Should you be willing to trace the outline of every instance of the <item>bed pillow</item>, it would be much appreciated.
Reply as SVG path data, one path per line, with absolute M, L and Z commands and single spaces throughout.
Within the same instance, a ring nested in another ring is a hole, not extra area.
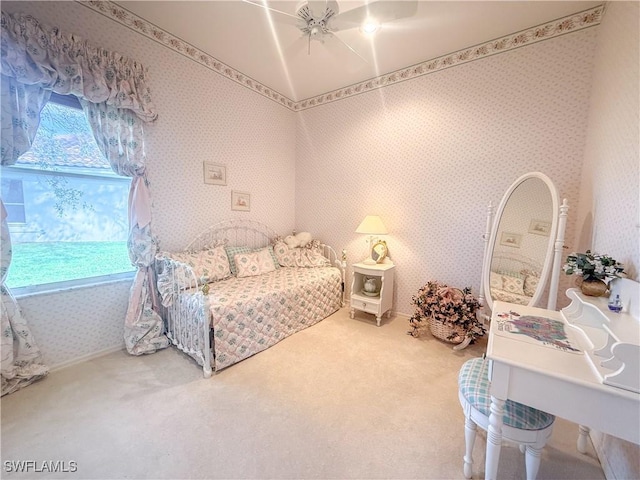
M 302 248 L 290 248 L 285 242 L 277 242 L 274 246 L 274 252 L 278 263 L 283 267 L 321 267 L 330 266 L 329 260 L 324 256 L 316 245 L 320 244 L 316 241 L 310 242 L 311 248 L 306 247 Z
M 531 297 L 534 295 L 539 283 L 540 278 L 534 275 L 526 275 L 524 281 L 524 285 L 523 289 L 525 295 Z
M 266 248 L 273 260 L 276 269 L 281 267 L 280 266 L 276 257 L 273 250 L 273 246 L 269 245 L 269 246 L 263 248 L 253 249 L 247 246 L 226 246 L 226 252 L 228 259 L 230 267 L 231 275 L 237 276 L 237 267 L 234 258 L 236 254 L 243 253 L 248 253 L 260 251 Z
M 524 295 L 524 280 L 518 277 L 506 275 L 502 275 L 502 289 L 513 294 Z
M 234 261 L 237 271 L 237 277 L 240 278 L 254 276 L 275 271 L 275 264 L 272 256 L 268 248 L 265 248 L 260 250 L 246 253 L 239 253 L 234 255 Z
M 502 290 L 503 286 L 503 282 L 502 277 L 501 275 L 495 272 L 491 271 L 490 274 L 490 288 L 501 290 Z
M 189 252 L 167 253 L 162 254 L 166 257 L 185 264 L 191 267 L 199 285 L 224 279 L 231 275 L 230 265 L 223 245 L 196 252 Z

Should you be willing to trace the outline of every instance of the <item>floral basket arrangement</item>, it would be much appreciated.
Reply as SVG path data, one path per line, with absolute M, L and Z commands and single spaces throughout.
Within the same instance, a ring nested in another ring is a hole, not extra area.
M 608 255 L 600 255 L 587 250 L 586 253 L 573 253 L 568 256 L 566 262 L 563 266 L 563 270 L 566 275 L 574 275 L 578 277 L 578 284 L 584 294 L 594 296 L 606 295 L 608 290 L 607 284 L 613 279 L 625 276 L 624 270 L 624 266 Z
M 462 290 L 439 283 L 435 281 L 430 281 L 419 290 L 417 294 L 412 297 L 412 303 L 415 307 L 415 312 L 409 320 L 411 329 L 408 333 L 415 337 L 420 335 L 423 319 L 427 324 L 431 332 L 435 337 L 448 342 L 458 344 L 468 340 L 472 341 L 486 333 L 485 327 L 478 319 L 476 313 L 480 306 L 478 299 L 471 294 L 471 288 L 467 287 Z

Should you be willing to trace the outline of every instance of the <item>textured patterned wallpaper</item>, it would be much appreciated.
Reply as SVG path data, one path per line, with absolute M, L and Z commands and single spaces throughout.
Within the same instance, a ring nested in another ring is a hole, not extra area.
M 636 2 L 610 2 L 605 13 L 606 27 L 600 29 L 592 89 L 588 134 L 585 152 L 580 219 L 582 237 L 578 239 L 585 248 L 592 248 L 601 253 L 608 253 L 627 265 L 631 277 L 640 281 L 640 143 L 639 30 L 640 4 Z M 589 217 L 594 219 L 593 228 L 589 229 Z
M 593 53 L 597 30 L 593 28 L 432 74 L 300 113 L 297 120 L 296 224 L 299 229 L 307 229 L 340 248 L 348 248 L 350 264 L 365 257 L 365 237 L 353 232 L 366 214 L 380 214 L 390 233 L 387 238 L 391 256 L 397 266 L 394 310 L 411 314 L 411 296 L 430 278 L 461 287 L 470 285 L 477 294 L 480 282 L 486 206 L 492 200 L 495 206 L 514 179 L 529 171 L 540 171 L 549 176 L 574 210 L 569 212 L 568 239 L 573 239 L 586 128 Z M 566 288 L 568 278 L 563 278 L 562 291 Z M 566 304 L 563 294 L 558 301 Z
M 48 365 L 55 366 L 72 363 L 81 358 L 94 356 L 100 352 L 116 348 L 123 344 L 123 319 L 127 310 L 131 280 L 86 288 L 80 288 L 66 291 L 20 298 L 19 302 L 38 345 Z
M 630 275 L 636 280 L 640 280 L 640 93 L 639 81 L 640 43 L 639 25 L 640 7 L 639 2 L 609 2 L 599 33 L 595 61 L 581 194 L 582 200 L 579 217 L 579 241 L 582 250 L 590 248 L 602 253 L 608 253 L 626 265 Z M 608 478 L 640 478 L 640 447 L 613 437 L 595 434 L 594 441 Z

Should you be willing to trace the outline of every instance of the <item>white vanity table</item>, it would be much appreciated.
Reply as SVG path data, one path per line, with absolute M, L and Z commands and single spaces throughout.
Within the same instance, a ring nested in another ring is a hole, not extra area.
M 487 441 L 485 478 L 496 479 L 502 436 L 502 414 L 506 398 L 581 424 L 577 450 L 586 451 L 586 436 L 591 428 L 640 445 L 640 323 L 637 312 L 638 300 L 638 283 L 625 280 L 635 285 L 635 297 L 631 299 L 631 312 L 616 314 L 608 311 L 606 299 L 587 297 L 574 288 L 566 292 L 573 302 L 560 312 L 494 301 L 487 356 L 491 361 L 491 411 Z M 517 313 L 521 316 L 535 316 L 562 322 L 573 345 L 578 347 L 579 352 L 562 349 L 528 339 L 522 339 L 523 335 L 505 335 L 505 323 L 510 318 L 518 318 Z
M 350 300 L 350 318 L 354 318 L 356 309 L 376 316 L 377 326 L 380 326 L 382 315 L 386 312 L 388 317 L 390 317 L 393 298 L 393 290 L 395 267 L 393 263 L 388 260 L 384 263 L 370 264 L 362 262 L 353 264 L 353 275 Z M 376 283 L 377 289 L 375 293 L 365 292 L 364 287 L 366 278 L 373 278 Z
M 487 429 L 485 478 L 496 479 L 503 435 L 503 414 L 507 399 L 573 421 L 579 425 L 578 450 L 585 453 L 590 428 L 640 445 L 640 284 L 627 279 L 616 279 L 611 283 L 612 295 L 619 294 L 626 307 L 620 315 L 609 311 L 606 298 L 585 297 L 577 288 L 566 291 L 572 303 L 559 312 L 555 309 L 561 268 L 568 204 L 566 200 L 560 203 L 558 192 L 550 178 L 540 172 L 531 172 L 520 177 L 507 189 L 493 218 L 493 206 L 489 204 L 485 235 L 485 251 L 480 295 L 485 307 L 485 319 L 491 318 L 487 351 L 489 361 L 490 399 L 489 415 L 482 413 L 478 424 L 466 412 L 465 437 L 465 468 L 469 467 L 473 443 L 475 425 Z M 539 279 L 534 290 L 503 299 L 498 285 L 492 284 L 492 277 L 501 278 L 504 291 L 505 271 L 525 275 L 532 273 L 528 265 L 541 265 L 535 272 Z M 526 450 L 525 461 L 527 474 L 534 478 L 540 462 L 540 452 L 544 444 Z M 536 307 L 544 297 L 547 292 L 546 309 Z M 504 433 L 513 435 L 513 426 Z

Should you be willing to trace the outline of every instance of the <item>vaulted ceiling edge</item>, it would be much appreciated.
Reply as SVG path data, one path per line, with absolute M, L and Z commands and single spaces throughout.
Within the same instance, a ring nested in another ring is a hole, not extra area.
M 242 73 L 205 52 L 163 30 L 109 0 L 91 0 L 87 1 L 75 0 L 80 4 L 90 8 L 127 27 L 173 50 L 231 80 L 264 96 L 292 110 L 296 110 L 296 102 Z
M 493 40 L 448 54 L 365 81 L 310 98 L 296 103 L 295 107 L 296 111 L 306 109 L 401 82 L 448 68 L 543 41 L 555 37 L 597 25 L 601 22 L 605 6 L 601 5 L 597 7 L 578 13 L 541 25 L 524 30 Z
M 80 4 L 92 9 L 212 70 L 221 75 L 293 111 L 301 111 L 374 90 L 482 58 L 505 52 L 597 25 L 601 22 L 605 7 L 602 5 L 496 39 L 432 59 L 352 85 L 296 102 L 242 73 L 205 52 L 159 28 L 109 0 L 95 0 L 83 1 L 77 0 Z

